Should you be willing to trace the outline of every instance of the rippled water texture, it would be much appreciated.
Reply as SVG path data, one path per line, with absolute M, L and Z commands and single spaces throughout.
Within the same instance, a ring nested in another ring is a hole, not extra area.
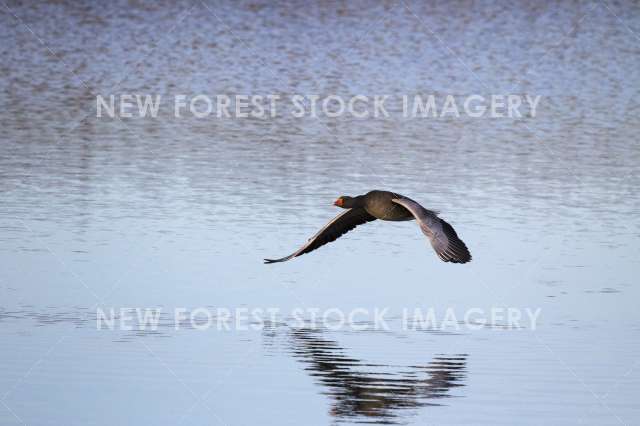
M 0 425 L 225 424 L 563 424 L 628 425 L 640 423 L 639 220 L 640 7 L 631 1 L 531 2 L 207 2 L 10 2 L 0 5 L 0 123 L 2 147 L 0 166 Z M 165 100 L 199 94 L 321 95 L 455 95 L 527 94 L 541 97 L 536 116 L 492 118 L 453 117 L 295 118 L 284 113 L 268 119 L 174 116 L 169 102 L 155 119 L 96 117 L 96 95 L 158 94 Z M 288 255 L 337 213 L 331 204 L 338 195 L 363 193 L 373 188 L 395 190 L 441 212 L 470 247 L 474 260 L 465 266 L 440 263 L 413 222 L 367 224 L 315 252 L 283 264 L 263 266 L 262 258 Z M 278 308 L 282 315 L 260 327 L 200 330 L 195 324 L 183 327 L 172 313 L 178 308 Z M 362 315 L 363 329 L 298 324 L 290 314 L 295 308 L 388 310 L 389 328 L 377 329 Z M 97 329 L 97 309 L 162 308 L 158 330 Z M 461 314 L 474 307 L 486 313 L 497 307 L 541 309 L 537 327 L 505 328 L 499 319 L 472 329 Z M 459 314 L 450 328 L 403 327 L 403 310 L 432 309 L 441 320 L 449 307 Z

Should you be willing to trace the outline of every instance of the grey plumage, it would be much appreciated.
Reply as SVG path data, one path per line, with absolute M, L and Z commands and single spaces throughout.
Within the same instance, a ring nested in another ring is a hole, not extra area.
M 423 233 L 428 237 L 433 248 L 441 260 L 446 262 L 461 263 L 469 262 L 472 258 L 464 242 L 460 240 L 452 226 L 445 221 L 439 218 L 435 212 L 430 210 L 426 209 L 416 202 L 405 197 L 392 199 L 392 202 L 399 204 L 408 210 L 416 219 Z
M 459 237 L 451 225 L 439 218 L 437 212 L 425 208 L 415 201 L 396 193 L 385 191 L 374 190 L 366 194 L 355 197 L 341 196 L 334 204 L 347 210 L 334 218 L 311 238 L 299 249 L 288 256 L 278 259 L 265 259 L 265 263 L 272 263 L 283 262 L 312 251 L 330 242 L 334 241 L 357 226 L 378 219 L 388 221 L 400 221 L 416 219 L 422 231 L 429 239 L 433 248 L 440 259 L 446 262 L 465 263 L 471 261 L 471 255 L 465 244 Z

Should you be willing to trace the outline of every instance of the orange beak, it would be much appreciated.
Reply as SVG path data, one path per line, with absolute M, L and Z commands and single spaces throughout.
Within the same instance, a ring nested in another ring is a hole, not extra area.
M 342 207 L 343 203 L 343 200 L 342 199 L 338 199 L 332 204 L 335 206 Z

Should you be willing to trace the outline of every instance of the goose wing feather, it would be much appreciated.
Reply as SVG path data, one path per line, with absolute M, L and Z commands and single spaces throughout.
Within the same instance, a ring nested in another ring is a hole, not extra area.
M 353 229 L 359 225 L 375 220 L 376 218 L 368 213 L 364 208 L 354 208 L 345 211 L 334 218 L 312 237 L 299 249 L 288 256 L 278 259 L 263 259 L 267 264 L 287 261 L 303 254 L 308 253 L 330 242 L 334 241 L 341 236 Z
M 439 258 L 445 262 L 461 263 L 465 263 L 470 261 L 472 257 L 464 242 L 460 239 L 452 226 L 442 219 L 438 217 L 436 212 L 427 209 L 423 207 L 418 203 L 405 197 L 392 199 L 392 201 L 406 208 L 416 219 L 422 231 L 429 239 L 432 246 Z

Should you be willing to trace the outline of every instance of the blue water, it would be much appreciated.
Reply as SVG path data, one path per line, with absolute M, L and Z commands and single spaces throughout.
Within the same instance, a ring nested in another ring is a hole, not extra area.
M 196 2 L 73 4 L 49 2 L 1 7 L 0 201 L 0 425 L 225 424 L 560 424 L 628 425 L 640 422 L 640 325 L 637 306 L 640 221 L 638 119 L 640 87 L 639 8 L 631 2 L 510 3 L 359 2 L 320 3 Z M 157 119 L 96 117 L 96 94 L 159 93 L 167 101 L 178 95 L 261 94 L 415 95 L 529 94 L 542 97 L 535 117 L 503 118 L 308 117 L 300 119 L 283 114 L 270 119 L 173 117 L 171 104 L 164 104 Z M 289 255 L 338 212 L 331 204 L 339 195 L 356 195 L 375 188 L 397 191 L 441 212 L 470 247 L 474 260 L 465 266 L 440 263 L 414 222 L 369 223 L 327 246 L 284 264 L 263 266 L 262 258 Z M 257 327 L 207 328 L 176 325 L 174 310 L 278 308 L 280 316 Z M 376 329 L 370 317 L 361 316 L 366 330 L 297 323 L 291 312 L 312 309 L 388 309 L 388 329 Z M 97 309 L 161 308 L 161 325 L 155 330 L 98 329 Z M 472 330 L 462 317 L 470 307 L 487 311 L 503 307 L 541 309 L 536 327 L 507 328 L 498 320 Z M 403 310 L 432 309 L 441 320 L 448 308 L 457 313 L 457 325 L 425 329 L 402 326 Z

